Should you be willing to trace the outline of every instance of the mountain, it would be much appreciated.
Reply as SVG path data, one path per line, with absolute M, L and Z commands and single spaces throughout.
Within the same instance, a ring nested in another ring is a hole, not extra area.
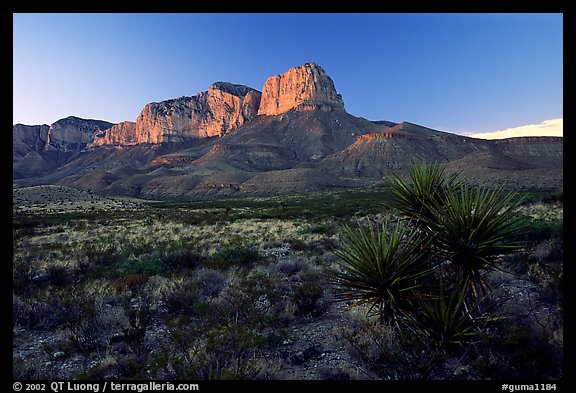
M 286 73 L 269 77 L 266 81 L 263 88 L 263 94 L 260 106 L 258 110 L 258 115 L 276 115 L 288 112 L 293 109 L 300 110 L 311 110 L 316 109 L 327 110 L 331 110 L 332 108 L 343 109 L 344 105 L 341 95 L 337 93 L 332 80 L 321 67 L 314 63 L 307 63 L 301 66 L 290 69 Z
M 75 158 L 92 142 L 94 135 L 115 125 L 109 122 L 100 120 L 83 119 L 73 116 L 59 120 L 51 125 L 44 125 L 30 126 L 19 124 L 13 125 L 13 178 L 24 178 L 44 175 Z
M 402 171 L 409 167 L 413 160 L 446 163 L 448 173 L 461 173 L 465 178 L 480 183 L 496 180 L 516 186 L 552 188 L 562 186 L 563 137 L 523 137 L 500 140 L 484 140 L 442 132 L 407 122 L 403 122 L 382 133 L 372 133 L 359 136 L 353 143 L 344 149 L 326 158 L 319 166 L 323 171 L 340 177 L 381 178 L 392 172 Z
M 330 188 L 365 187 L 379 183 L 387 174 L 404 172 L 415 159 L 445 163 L 449 171 L 458 172 L 473 181 L 510 184 L 525 187 L 554 188 L 562 186 L 563 176 L 562 164 L 563 148 L 562 138 L 514 138 L 495 141 L 477 139 L 435 130 L 408 122 L 371 121 L 346 113 L 342 97 L 324 69 L 315 63 L 307 63 L 266 79 L 261 92 L 250 87 L 219 81 L 197 95 L 147 104 L 136 119 L 115 124 L 94 120 L 84 120 L 72 117 L 60 120 L 52 125 L 33 126 L 17 125 L 13 126 L 13 176 L 17 185 L 54 184 L 70 186 L 105 195 L 126 195 L 157 199 L 184 198 L 210 198 L 216 196 L 302 192 Z

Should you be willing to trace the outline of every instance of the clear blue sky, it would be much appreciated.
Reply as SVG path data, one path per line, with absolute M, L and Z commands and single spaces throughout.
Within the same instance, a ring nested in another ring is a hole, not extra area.
M 69 115 L 111 121 L 135 120 L 145 104 L 181 96 L 191 96 L 205 90 L 215 81 L 226 81 L 245 85 L 261 90 L 266 78 L 307 62 L 317 62 L 331 76 L 348 112 L 372 120 L 407 121 L 450 132 L 489 132 L 563 117 L 563 14 L 206 14 L 13 14 L 13 123 L 49 124 Z

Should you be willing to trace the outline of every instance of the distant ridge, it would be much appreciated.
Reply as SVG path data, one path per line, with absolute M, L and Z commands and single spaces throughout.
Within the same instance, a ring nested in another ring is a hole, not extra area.
M 13 176 L 15 185 L 53 184 L 72 187 L 105 195 L 122 195 L 156 199 L 209 198 L 220 196 L 285 193 L 319 190 L 329 188 L 366 187 L 377 185 L 390 173 L 403 173 L 414 160 L 445 163 L 449 171 L 456 171 L 475 182 L 526 188 L 559 188 L 563 182 L 563 137 L 539 137 L 483 140 L 436 130 L 409 122 L 371 121 L 347 113 L 341 95 L 337 93 L 334 82 L 319 64 L 309 62 L 267 79 L 261 92 L 248 86 L 219 81 L 209 86 L 208 90 L 189 97 L 182 97 L 147 104 L 136 119 L 115 124 L 101 120 L 82 119 L 71 116 L 50 125 L 31 126 L 19 124 L 13 125 Z

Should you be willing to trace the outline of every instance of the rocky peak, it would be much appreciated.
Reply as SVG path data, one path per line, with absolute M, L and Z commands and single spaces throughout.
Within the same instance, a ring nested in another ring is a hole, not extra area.
M 240 97 L 244 97 L 248 93 L 255 91 L 255 90 L 249 87 L 243 85 L 228 83 L 230 82 L 215 82 L 209 87 L 208 91 L 218 90 L 226 93 Z
M 272 76 L 267 79 L 264 85 L 258 115 L 275 115 L 285 113 L 293 109 L 302 111 L 316 109 L 326 110 L 339 109 L 344 109 L 344 104 L 341 95 L 337 93 L 332 80 L 320 66 L 315 63 L 304 63 L 306 64 L 288 70 L 284 74 Z
M 260 92 L 246 86 L 223 82 L 216 82 L 210 86 L 208 90 L 191 97 L 185 97 L 147 104 L 136 120 L 135 137 L 137 143 L 179 142 L 187 138 L 221 136 L 234 129 L 239 127 L 256 116 L 260 102 Z
M 89 119 L 84 119 L 73 116 L 58 120 L 49 127 L 46 144 L 46 150 L 71 151 L 79 151 L 85 148 L 92 140 L 94 135 L 99 132 L 111 127 L 115 124 L 106 121 Z

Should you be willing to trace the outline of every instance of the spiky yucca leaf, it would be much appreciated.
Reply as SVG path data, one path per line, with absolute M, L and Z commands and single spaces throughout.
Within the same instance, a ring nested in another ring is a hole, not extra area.
M 522 243 L 514 240 L 516 232 L 522 228 L 524 222 L 522 216 L 517 214 L 518 201 L 515 192 L 504 192 L 502 188 L 490 190 L 484 187 L 474 187 L 461 183 L 455 192 L 446 193 L 444 197 L 444 204 L 440 206 L 430 206 L 431 216 L 425 220 L 428 227 L 434 238 L 434 243 L 442 255 L 452 266 L 458 277 L 463 278 L 475 297 L 484 293 L 488 287 L 482 272 L 497 269 L 500 256 L 516 252 L 522 248 Z
M 435 296 L 418 298 L 417 305 L 411 313 L 404 318 L 404 322 L 424 340 L 433 342 L 441 346 L 446 347 L 471 343 L 481 331 L 482 326 L 491 319 L 479 314 L 479 308 L 480 300 L 469 305 L 466 301 L 468 289 L 464 282 L 459 282 L 447 291 L 440 280 L 439 293 Z
M 396 199 L 392 204 L 406 216 L 418 222 L 423 218 L 431 218 L 430 206 L 442 206 L 445 194 L 450 192 L 454 189 L 456 182 L 456 175 L 448 177 L 445 173 L 445 165 L 441 165 L 437 162 L 432 164 L 413 162 L 409 172 L 410 182 L 405 181 L 397 175 L 393 174 L 387 179 L 387 183 L 390 187 Z
M 410 309 L 414 296 L 412 292 L 422 284 L 422 279 L 432 272 L 423 251 L 425 244 L 427 240 L 414 232 L 410 233 L 398 222 L 392 229 L 387 221 L 376 228 L 370 221 L 366 229 L 360 227 L 357 232 L 345 226 L 345 236 L 343 240 L 343 246 L 334 253 L 340 258 L 342 271 L 334 271 L 331 276 L 336 287 L 336 301 L 351 301 L 355 304 L 370 304 L 370 312 L 375 310 L 383 322 L 393 323 L 397 321 L 398 316 Z

